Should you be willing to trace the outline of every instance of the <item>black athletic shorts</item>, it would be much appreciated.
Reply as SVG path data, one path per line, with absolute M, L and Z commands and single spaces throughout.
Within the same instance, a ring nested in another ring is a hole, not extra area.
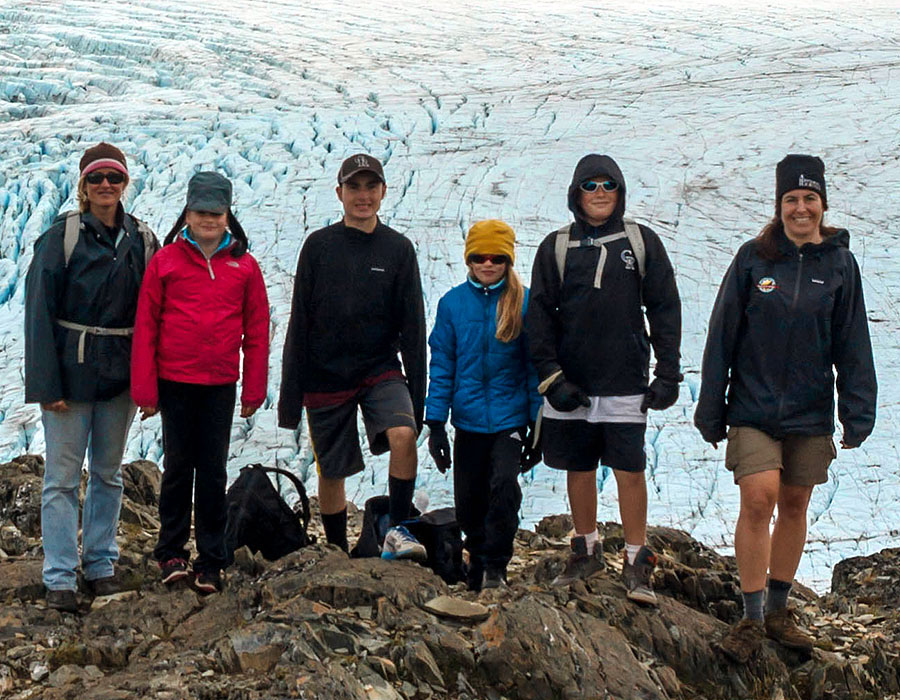
M 350 400 L 338 405 L 306 410 L 310 439 L 319 475 L 332 480 L 351 476 L 362 471 L 364 467 L 357 426 L 357 408 L 361 409 L 367 437 L 372 454 L 377 455 L 387 452 L 389 447 L 386 431 L 391 428 L 405 426 L 416 430 L 414 411 L 407 384 L 402 380 L 388 380 L 362 390 Z
M 643 472 L 646 467 L 646 457 L 644 444 L 646 423 L 592 423 L 580 420 L 543 419 L 541 423 L 541 435 L 544 463 L 553 468 L 569 471 L 593 471 L 601 464 L 613 469 L 630 472 Z

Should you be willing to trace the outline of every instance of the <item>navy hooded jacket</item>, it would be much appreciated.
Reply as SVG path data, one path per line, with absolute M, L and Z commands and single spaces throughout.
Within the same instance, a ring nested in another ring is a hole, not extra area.
M 641 394 L 648 388 L 650 347 L 656 356 L 655 375 L 677 383 L 680 379 L 681 306 L 672 266 L 660 239 L 649 227 L 639 225 L 646 251 L 646 275 L 641 279 L 627 237 L 606 244 L 607 256 L 600 289 L 593 286 L 601 249 L 596 246 L 570 248 L 566 256 L 564 281 L 561 285 L 555 257 L 556 232 L 549 234 L 539 246 L 533 265 L 530 303 L 526 319 L 530 353 L 541 382 L 561 369 L 567 379 L 591 396 L 625 396 Z M 624 177 L 614 159 L 601 155 L 590 155 L 581 159 L 576 168 L 568 192 L 568 204 L 575 217 L 570 240 L 600 237 L 623 230 L 626 189 Z M 619 184 L 617 208 L 601 227 L 592 227 L 586 221 L 579 205 L 578 187 L 583 181 L 601 175 L 609 176 Z M 649 325 L 649 335 L 646 329 L 645 314 Z
M 874 427 L 877 387 L 860 274 L 849 246 L 849 233 L 842 229 L 819 244 L 805 244 L 799 249 L 781 232 L 777 238 L 780 260 L 771 261 L 759 256 L 756 239 L 742 245 L 724 277 L 711 316 L 703 360 L 701 389 L 694 422 L 707 442 L 723 441 L 727 426 L 752 426 L 778 439 L 788 435 L 831 435 L 834 430 L 834 397 L 835 379 L 833 367 L 837 369 L 838 415 L 844 429 L 844 443 L 856 447 L 869 435 Z

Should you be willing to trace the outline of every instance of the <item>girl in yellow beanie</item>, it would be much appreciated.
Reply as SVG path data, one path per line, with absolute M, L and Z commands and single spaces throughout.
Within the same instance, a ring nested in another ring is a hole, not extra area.
M 469 270 L 466 281 L 446 293 L 439 302 L 435 324 L 429 340 L 431 351 L 430 374 L 425 423 L 430 427 L 429 450 L 439 470 L 444 474 L 454 462 L 454 493 L 457 518 L 466 537 L 465 546 L 470 556 L 469 589 L 478 590 L 506 585 L 506 568 L 511 556 L 522 496 L 517 479 L 520 472 L 530 470 L 540 459 L 540 449 L 533 445 L 533 427 L 541 401 L 537 389 L 537 376 L 528 359 L 523 331 L 523 321 L 528 294 L 513 266 L 515 259 L 515 232 L 504 221 L 488 220 L 475 223 L 468 232 L 464 255 Z M 448 416 L 456 431 L 452 459 L 445 425 Z

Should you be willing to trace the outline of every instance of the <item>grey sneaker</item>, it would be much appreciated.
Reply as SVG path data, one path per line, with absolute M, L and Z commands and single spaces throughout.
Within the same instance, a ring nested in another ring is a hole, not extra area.
M 592 554 L 588 556 L 585 536 L 577 536 L 570 539 L 571 553 L 566 563 L 564 571 L 553 580 L 551 586 L 567 586 L 578 580 L 586 579 L 595 573 L 605 568 L 605 560 L 603 556 L 601 541 L 596 542 Z
M 426 548 L 414 537 L 405 526 L 400 525 L 390 528 L 385 536 L 382 551 L 381 558 L 390 560 L 403 559 L 411 559 L 418 562 L 425 562 L 427 558 Z
M 75 591 L 69 590 L 47 590 L 46 601 L 49 608 L 65 612 L 73 613 L 78 611 L 78 605 Z
M 627 553 L 623 552 L 624 561 L 622 574 L 627 593 L 626 597 L 631 600 L 642 604 L 654 606 L 658 605 L 657 597 L 652 588 L 651 579 L 657 560 L 655 553 L 646 546 L 642 546 L 637 555 L 634 564 L 628 564 Z

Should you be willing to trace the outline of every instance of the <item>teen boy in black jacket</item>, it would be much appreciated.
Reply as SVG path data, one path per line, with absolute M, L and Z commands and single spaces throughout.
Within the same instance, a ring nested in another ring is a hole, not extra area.
M 390 451 L 389 486 L 391 523 L 396 526 L 409 516 L 416 476 L 416 437 L 422 426 L 426 383 L 426 358 L 424 304 L 415 250 L 408 239 L 379 221 L 377 215 L 386 187 L 381 162 L 363 153 L 346 159 L 339 170 L 336 193 L 344 208 L 343 221 L 314 232 L 305 240 L 298 262 L 291 313 L 283 354 L 282 381 L 278 410 L 280 427 L 296 429 L 306 406 L 311 440 L 319 472 L 319 500 L 327 540 L 347 550 L 345 478 L 363 470 L 363 464 L 357 431 L 357 407 L 361 408 L 372 454 Z M 394 527 L 385 539 L 383 558 L 425 558 L 425 549 L 402 527 Z M 403 361 L 403 372 L 397 355 L 398 349 Z
M 604 565 L 596 525 L 596 469 L 600 462 L 614 470 L 619 490 L 619 502 L 626 543 L 624 574 L 629 599 L 648 604 L 657 603 L 649 582 L 656 556 L 645 546 L 647 497 L 646 493 L 644 439 L 647 409 L 664 410 L 678 398 L 681 322 L 680 301 L 671 265 L 659 237 L 647 226 L 639 226 L 645 250 L 645 276 L 628 237 L 622 233 L 625 204 L 625 180 L 617 164 L 611 157 L 593 154 L 583 157 L 576 167 L 568 192 L 568 204 L 575 217 L 569 236 L 579 246 L 567 248 L 562 281 L 559 274 L 556 247 L 558 232 L 551 233 L 539 246 L 533 266 L 530 303 L 526 319 L 530 352 L 541 381 L 540 389 L 545 398 L 542 429 L 544 460 L 552 468 L 565 469 L 576 534 L 572 541 L 572 552 L 564 573 L 554 582 L 561 586 L 586 577 Z M 657 360 L 653 383 L 648 382 L 651 345 Z

